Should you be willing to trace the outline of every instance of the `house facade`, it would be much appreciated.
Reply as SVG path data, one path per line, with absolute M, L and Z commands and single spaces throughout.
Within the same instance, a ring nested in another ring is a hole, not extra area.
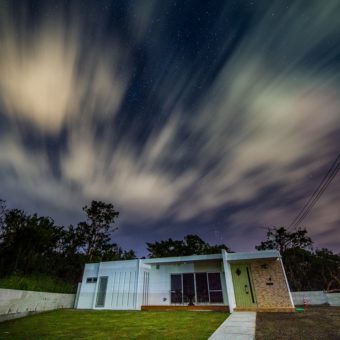
M 232 312 L 236 310 L 281 311 L 294 311 L 294 305 L 280 255 L 276 250 L 239 253 L 228 253 L 223 249 L 220 254 L 131 260 L 91 263 L 85 265 L 83 278 L 77 292 L 76 308 L 89 309 L 133 310 L 178 309 L 223 310 Z

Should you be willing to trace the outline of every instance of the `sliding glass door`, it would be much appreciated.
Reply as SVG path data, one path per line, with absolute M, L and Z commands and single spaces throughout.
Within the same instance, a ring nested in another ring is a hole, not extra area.
M 181 274 L 171 274 L 171 303 L 176 304 L 197 303 L 201 304 L 210 303 L 223 303 L 223 296 L 220 273 L 185 273 Z
M 208 287 L 207 274 L 205 273 L 197 273 L 195 274 L 196 278 L 196 302 L 199 303 L 209 303 L 209 291 Z
M 195 293 L 194 274 L 192 273 L 185 273 L 187 274 L 182 274 L 183 276 L 183 302 L 194 302 L 195 297 Z
M 209 299 L 210 303 L 218 303 L 223 302 L 222 286 L 221 285 L 220 273 L 208 273 L 209 293 Z
M 171 303 L 178 303 L 176 304 L 182 303 L 183 296 L 182 285 L 182 275 L 180 274 L 175 274 L 171 275 Z

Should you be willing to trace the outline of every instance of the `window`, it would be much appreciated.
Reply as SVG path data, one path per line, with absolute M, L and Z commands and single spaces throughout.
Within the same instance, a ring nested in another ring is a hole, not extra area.
M 185 273 L 187 274 L 183 274 L 183 302 L 191 302 L 191 303 L 195 301 L 195 293 L 194 274 L 192 273 Z
M 223 297 L 221 284 L 220 273 L 208 273 L 209 291 L 210 302 L 213 303 L 222 303 L 223 301 Z
M 197 300 L 196 298 L 197 303 L 208 303 L 209 301 L 209 292 L 208 287 L 207 274 L 205 273 L 197 273 L 195 274 L 196 278 L 196 286 Z
M 89 277 L 86 279 L 86 283 L 96 283 L 97 281 L 97 277 Z
M 176 275 L 171 275 L 171 303 L 182 303 L 182 275 L 180 274 L 174 274 Z
M 97 294 L 96 303 L 96 307 L 104 307 L 105 303 L 106 292 L 107 288 L 108 277 L 107 276 L 103 276 L 99 278 L 99 284 Z
M 171 274 L 171 303 L 178 304 L 193 302 L 198 303 L 223 303 L 223 296 L 220 273 L 185 273 L 181 274 Z

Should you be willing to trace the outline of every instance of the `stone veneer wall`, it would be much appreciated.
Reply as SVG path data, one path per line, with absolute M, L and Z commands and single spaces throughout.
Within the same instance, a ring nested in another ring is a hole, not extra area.
M 276 260 L 263 260 L 259 261 L 251 262 L 251 269 L 254 286 L 256 295 L 257 303 L 257 308 L 288 308 L 293 307 L 290 298 L 288 288 L 286 283 L 285 278 L 280 261 Z

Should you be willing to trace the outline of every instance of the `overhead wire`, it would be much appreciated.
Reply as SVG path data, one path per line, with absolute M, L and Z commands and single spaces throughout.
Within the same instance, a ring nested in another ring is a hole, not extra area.
M 313 192 L 308 200 L 298 214 L 292 221 L 289 225 L 288 229 L 296 227 L 303 221 L 313 208 L 320 198 L 321 196 L 337 174 L 340 168 L 340 153 L 336 158 L 318 186 Z

